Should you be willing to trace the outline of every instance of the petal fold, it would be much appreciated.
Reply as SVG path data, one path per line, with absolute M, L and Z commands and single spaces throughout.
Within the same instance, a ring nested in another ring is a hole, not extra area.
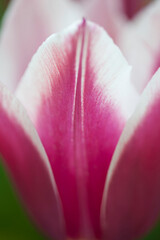
M 26 207 L 28 208 L 30 214 L 42 230 L 51 237 L 58 239 L 64 239 L 65 233 L 61 205 L 55 182 L 48 159 L 40 140 L 32 124 L 29 120 L 25 111 L 16 98 L 12 96 L 1 84 L 0 87 L 0 152 L 2 155 L 4 160 L 4 164 L 15 184 L 17 190 Z
M 102 223 L 104 231 L 104 239 L 112 240 L 121 239 L 136 239 L 148 231 L 155 223 L 160 214 L 160 149 L 159 145 L 160 139 L 160 110 L 159 112 L 160 104 L 160 69 L 155 75 L 147 87 L 134 114 L 128 122 L 121 136 L 112 159 L 109 169 L 105 187 L 101 212 L 102 216 Z
M 125 123 L 132 112 L 137 99 L 133 86 L 130 83 L 130 68 L 118 49 L 110 38 L 103 29 L 90 22 L 84 20 L 73 25 L 63 32 L 52 36 L 42 45 L 32 60 L 27 71 L 24 76 L 16 94 L 25 107 L 37 130 L 50 160 L 63 205 L 68 234 L 73 237 L 81 236 L 86 237 L 100 236 L 99 216 L 100 210 L 100 206 L 105 178 L 112 154 Z

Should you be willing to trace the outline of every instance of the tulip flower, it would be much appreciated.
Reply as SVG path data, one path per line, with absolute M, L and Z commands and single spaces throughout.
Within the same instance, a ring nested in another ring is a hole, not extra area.
M 14 95 L 10 93 L 4 86 L 0 85 L 0 126 L 1 134 L 0 149 L 6 166 L 16 186 L 18 191 L 30 214 L 40 228 L 52 239 L 105 239 L 109 240 L 124 239 L 135 239 L 147 232 L 156 222 L 160 212 L 160 154 L 158 142 L 160 137 L 159 133 L 160 75 L 159 71 L 155 74 L 142 95 L 138 95 L 130 79 L 130 67 L 119 50 L 104 30 L 95 24 L 83 20 L 82 22 L 78 22 L 61 32 L 50 36 L 37 51 L 29 65 Z
M 129 62 L 133 66 L 132 79 L 130 83 L 129 74 L 130 68 L 118 50 L 103 30 L 92 24 L 84 22 L 73 27 L 58 35 L 50 37 L 36 54 L 15 94 L 24 106 L 32 122 L 28 118 L 20 103 L 1 85 L 1 120 L 2 136 L 0 150 L 2 154 L 18 190 L 32 217 L 50 238 L 60 239 L 84 237 L 90 239 L 133 239 L 148 231 L 156 221 L 159 214 L 159 196 L 157 192 L 159 179 L 159 169 L 158 165 L 159 155 L 157 144 L 158 140 L 157 128 L 158 118 L 158 88 L 159 71 L 154 77 L 142 96 L 136 112 L 134 109 L 141 93 L 159 66 L 159 57 L 158 53 L 159 43 L 158 28 L 155 23 L 158 23 L 160 5 L 158 1 L 149 6 L 133 19 L 128 21 L 139 9 L 138 1 L 110 1 L 71 1 L 67 0 L 49 1 L 17 1 L 12 2 L 5 20 L 0 45 L 0 71 L 2 80 L 10 90 L 15 91 L 22 76 L 33 54 L 46 37 L 52 33 L 62 29 L 74 20 L 82 16 L 86 16 L 102 25 L 114 39 L 120 47 Z M 6 145 L 10 146 L 11 152 L 7 151 Z M 102 50 L 102 45 L 106 51 L 106 56 Z M 131 120 L 127 121 L 132 114 Z

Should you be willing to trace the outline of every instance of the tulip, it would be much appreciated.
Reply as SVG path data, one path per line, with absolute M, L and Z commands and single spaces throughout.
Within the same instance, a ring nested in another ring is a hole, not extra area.
M 128 76 L 124 76 L 127 80 L 118 84 L 117 69 L 111 67 L 113 59 L 109 65 L 108 60 L 102 59 L 102 65 L 99 62 L 104 53 L 98 53 L 98 40 L 94 38 L 90 24 L 82 24 L 91 34 L 93 49 L 87 48 L 86 53 L 90 55 L 88 62 L 82 62 L 84 52 L 80 53 L 79 61 L 80 65 L 86 64 L 87 74 L 87 79 L 96 74 L 99 83 L 94 79 L 90 87 L 96 86 L 93 95 L 91 90 L 92 101 L 88 104 L 88 97 L 91 93 L 86 93 L 85 101 L 81 103 L 81 92 L 76 90 L 75 99 L 70 99 L 68 92 L 73 94 L 73 85 L 77 89 L 81 88 L 81 84 L 72 71 L 67 72 L 67 76 L 72 76 L 70 89 L 66 84 L 61 85 L 53 86 L 55 79 L 63 83 L 65 73 L 60 69 L 56 76 L 51 67 L 45 72 L 38 68 L 29 76 L 33 69 L 32 65 L 40 64 L 42 58 L 42 67 L 47 65 L 43 57 L 47 58 L 47 41 L 43 54 L 37 53 L 37 61 L 32 61 L 24 79 L 44 79 L 47 74 L 55 77 L 51 82 L 51 77 L 47 77 L 52 87 L 42 82 L 38 91 L 31 92 L 32 88 L 37 90 L 37 82 L 28 84 L 28 80 L 24 80 L 18 89 L 16 95 L 25 107 L 34 125 L 34 128 L 24 113 L 26 121 L 20 121 L 21 117 L 22 107 L 1 85 L 2 108 L 7 118 L 2 117 L 2 126 L 8 122 L 8 129 L 13 128 L 13 138 L 17 135 L 17 145 L 26 144 L 27 148 L 31 148 L 29 155 L 31 162 L 27 162 L 28 152 L 23 146 L 21 150 L 6 136 L 7 132 L 3 133 L 1 151 L 20 192 L 32 216 L 39 225 L 48 235 L 57 239 L 63 239 L 67 236 L 76 237 L 115 239 L 128 239 L 136 237 L 147 231 L 155 222 L 159 213 L 158 204 L 159 199 L 157 191 L 158 185 L 158 166 L 154 177 L 147 170 L 141 174 L 141 167 L 145 166 L 144 159 L 153 154 L 156 160 L 152 164 L 151 169 L 158 165 L 157 150 L 150 142 L 145 143 L 145 139 L 136 140 L 137 144 L 130 134 L 131 129 L 139 117 L 139 112 L 133 114 L 132 121 L 126 122 L 132 114 L 138 98 L 134 88 L 136 88 L 138 95 L 142 92 L 159 65 L 157 50 L 159 46 L 158 33 L 157 28 L 153 31 L 155 23 L 154 19 L 158 19 L 159 9 L 158 1 L 151 5 L 129 22 L 126 18 L 132 18 L 140 6 L 134 7 L 135 1 L 124 1 L 123 10 L 121 3 L 117 6 L 115 1 L 94 1 L 90 4 L 82 1 L 54 1 L 54 9 L 49 0 L 45 1 L 20 1 L 11 3 L 4 25 L 0 48 L 0 70 L 2 80 L 10 90 L 15 91 L 20 79 L 31 57 L 43 40 L 53 32 L 60 30 L 73 21 L 83 15 L 103 25 L 121 48 L 127 59 L 133 67 L 132 77 L 133 87 Z M 140 171 L 131 173 L 131 166 L 120 168 L 113 165 L 120 165 L 127 161 L 132 162 L 136 169 L 135 156 L 130 160 L 128 149 L 124 148 L 127 141 L 129 150 L 135 145 L 135 149 L 131 150 L 140 156 L 146 155 L 140 161 Z M 80 41 L 78 37 L 84 27 L 77 25 L 73 38 L 76 44 L 69 43 L 73 56 L 85 46 L 86 39 Z M 157 73 L 145 93 L 141 98 L 157 92 L 152 86 L 157 85 L 159 73 Z M 77 66 L 75 62 L 66 66 L 61 57 L 53 61 L 59 70 L 61 65 L 70 70 L 72 65 Z M 139 109 L 143 112 L 156 98 L 149 100 L 141 100 Z M 85 131 L 81 128 L 82 122 L 78 108 L 84 103 Z M 22 175 L 26 168 L 32 169 L 35 163 L 35 168 L 40 169 L 40 173 L 33 171 L 30 177 Z M 65 98 L 69 98 L 68 115 L 62 107 Z M 5 145 L 9 145 L 14 153 L 14 159 L 5 151 Z M 149 146 L 148 152 L 144 154 L 139 145 Z M 123 194 L 118 191 L 117 186 L 122 180 L 127 182 L 121 185 Z M 107 80 L 106 94 L 104 94 L 103 74 Z M 140 205 L 134 206 L 132 199 L 133 195 Z M 62 8 L 64 11 L 65 21 L 60 20 Z M 134 193 L 135 189 L 140 182 L 141 187 L 138 193 Z M 108 74 L 104 71 L 106 67 L 115 71 Z M 17 124 L 21 127 L 22 133 L 17 134 Z M 130 225 L 127 224 L 128 216 L 133 216 Z M 71 122 L 72 115 L 74 115 L 75 123 L 74 128 Z M 148 176 L 152 176 L 154 182 L 148 183 Z M 135 128 L 135 132 L 141 123 L 140 118 Z M 95 62 L 89 65 L 92 54 Z M 53 108 L 57 116 L 52 116 L 51 107 Z M 147 23 L 148 22 L 145 34 L 142 30 Z M 95 60 L 94 51 L 100 57 Z M 28 192 L 31 184 L 34 192 Z M 39 173 L 45 178 L 43 184 Z M 144 130 L 143 135 L 152 135 Z M 75 104 L 75 110 L 72 114 L 71 109 Z M 116 78 L 110 86 L 111 78 L 115 79 L 114 73 Z M 124 213 L 117 216 L 117 212 L 122 212 L 122 208 Z M 151 192 L 153 199 L 147 198 Z M 32 160 L 35 154 L 38 161 Z M 32 131 L 36 132 L 34 136 L 30 136 Z M 60 48 L 56 40 L 56 49 Z M 57 55 L 55 48 L 52 55 Z M 153 133 L 153 143 L 155 144 L 155 137 Z M 36 175 L 37 182 L 32 181 Z M 122 56 L 119 62 L 125 61 Z M 10 99 L 6 106 L 6 98 Z M 149 122 L 155 121 L 154 116 Z M 36 197 L 41 196 L 42 202 Z M 72 30 L 68 30 L 68 37 Z M 67 118 L 67 125 L 63 124 Z M 98 36 L 105 35 L 99 32 Z M 58 78 L 59 73 L 63 79 Z M 30 15 L 30 20 L 25 16 Z M 43 92 L 43 87 L 48 90 Z M 148 116 L 146 111 L 143 116 Z M 68 49 L 64 47 L 66 54 Z M 122 108 L 122 114 L 118 107 Z M 29 125 L 26 131 L 25 125 Z M 123 151 L 127 156 L 123 157 Z M 44 184 L 44 188 L 38 189 Z M 144 205 L 144 199 L 148 200 Z M 140 208 L 140 214 L 136 213 Z M 51 218 L 51 212 L 55 222 Z M 12 100 L 17 102 L 13 105 Z M 66 59 L 69 63 L 73 61 Z M 28 88 L 28 95 L 25 93 Z M 50 107 L 45 108 L 45 104 Z M 100 107 L 95 109 L 95 105 Z M 123 196 L 127 196 L 125 201 Z M 147 127 L 147 123 L 143 124 Z
M 78 22 L 61 32 L 50 36 L 42 45 L 34 56 L 14 95 L 9 92 L 1 83 L 0 88 L 0 127 L 1 133 L 0 150 L 5 164 L 29 213 L 40 228 L 52 239 L 105 239 L 109 240 L 134 239 L 146 233 L 156 222 L 160 211 L 160 153 L 158 143 L 160 139 L 159 128 L 160 115 L 159 111 L 160 97 L 160 70 L 155 74 L 142 95 L 138 95 L 130 79 L 130 67 L 122 55 L 119 49 L 104 30 L 95 24 L 85 20 Z

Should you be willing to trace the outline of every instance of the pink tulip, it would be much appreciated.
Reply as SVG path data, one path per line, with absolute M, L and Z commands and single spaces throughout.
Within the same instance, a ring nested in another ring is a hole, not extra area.
M 0 127 L 1 133 L 0 150 L 4 158 L 5 163 L 17 188 L 31 215 L 37 223 L 50 238 L 63 240 L 68 238 L 103 239 L 111 240 L 128 239 L 134 239 L 145 233 L 155 224 L 160 212 L 160 156 L 159 143 L 160 139 L 159 128 L 160 115 L 159 111 L 160 97 L 160 70 L 152 79 L 143 94 L 139 96 L 130 80 L 130 68 L 120 51 L 103 29 L 92 23 L 84 21 L 76 23 L 62 32 L 51 36 L 43 44 L 33 58 L 14 96 L 9 93 L 4 87 L 0 86 Z
M 160 2 L 156 2 L 150 5 L 129 21 L 140 8 L 137 1 L 118 1 L 96 0 L 92 1 L 46 0 L 32 0 L 32 5 L 29 1 L 15 0 L 11 5 L 5 20 L 0 45 L 0 69 L 1 79 L 16 96 L 13 96 L 0 84 L 0 126 L 1 132 L 0 151 L 4 157 L 4 161 L 31 216 L 49 237 L 62 240 L 68 237 L 75 238 L 118 240 L 123 239 L 134 239 L 146 233 L 155 223 L 159 215 L 159 191 L 160 173 L 159 165 L 160 155 L 158 146 L 159 138 L 158 118 L 159 94 L 159 72 L 150 80 L 153 74 L 159 66 L 159 29 L 157 25 L 160 13 Z M 106 33 L 99 27 L 89 22 L 77 23 L 63 32 L 52 36 L 42 45 L 32 60 L 19 86 L 17 86 L 33 54 L 46 37 L 55 32 L 60 30 L 81 16 L 86 16 L 103 26 L 118 44 L 133 68 L 130 82 L 130 68 L 118 49 Z M 149 81 L 150 82 L 143 94 L 139 96 Z M 21 102 L 25 108 L 24 111 Z

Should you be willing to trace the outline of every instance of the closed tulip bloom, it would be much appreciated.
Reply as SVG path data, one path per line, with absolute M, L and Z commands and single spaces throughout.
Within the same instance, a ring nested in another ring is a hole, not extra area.
M 155 1 L 144 8 L 146 1 L 90 0 L 86 1 L 56 0 L 15 0 L 11 3 L 4 20 L 0 42 L 0 152 L 3 158 L 3 162 L 19 195 L 31 218 L 49 239 L 66 240 L 70 239 L 101 240 L 128 240 L 137 239 L 147 233 L 156 223 L 160 213 L 160 154 L 159 145 L 160 137 L 159 128 L 160 116 L 159 107 L 160 103 L 159 32 L 160 1 Z M 74 21 L 84 16 L 96 23 L 90 22 L 84 18 L 80 21 Z
M 156 223 L 160 210 L 160 194 L 158 190 L 160 186 L 160 154 L 158 145 L 159 139 L 159 93 L 160 87 L 159 83 L 160 75 L 159 70 L 149 84 L 142 95 L 138 95 L 130 79 L 130 67 L 112 40 L 102 28 L 90 22 L 82 21 L 76 23 L 60 33 L 54 34 L 47 39 L 35 54 L 13 97 L 2 85 L 0 91 L 1 95 L 0 108 L 0 125 L 1 133 L 0 150 L 3 156 L 4 162 L 7 167 L 21 197 L 33 219 L 42 230 L 52 239 L 112 239 L 135 239 L 146 233 Z

